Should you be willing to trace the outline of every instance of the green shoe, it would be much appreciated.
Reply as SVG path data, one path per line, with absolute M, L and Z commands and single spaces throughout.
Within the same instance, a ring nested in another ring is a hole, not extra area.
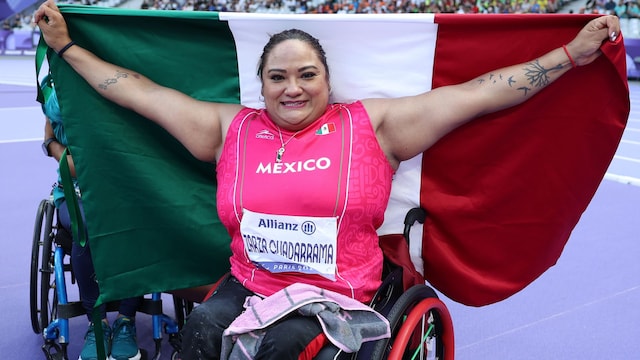
M 94 325 L 95 324 L 91 323 L 85 335 L 85 342 L 78 360 L 98 360 L 97 352 L 96 337 L 94 330 Z M 101 321 L 104 338 L 104 345 L 105 353 L 108 354 L 110 349 L 111 335 L 111 328 L 105 323 Z
M 134 320 L 132 318 L 124 317 L 120 317 L 113 323 L 113 331 L 111 353 L 109 360 L 137 360 L 141 359 L 141 354 L 138 347 L 136 337 L 136 329 Z

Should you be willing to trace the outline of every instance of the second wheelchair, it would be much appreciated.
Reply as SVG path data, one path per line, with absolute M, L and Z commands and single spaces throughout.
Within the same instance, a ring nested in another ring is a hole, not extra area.
M 69 319 L 80 316 L 85 316 L 86 312 L 80 301 L 71 301 L 68 296 L 67 283 L 75 283 L 75 276 L 68 256 L 71 252 L 72 237 L 68 230 L 58 224 L 58 212 L 50 197 L 40 202 L 37 210 L 33 233 L 30 272 L 30 307 L 31 323 L 34 333 L 42 335 L 44 343 L 42 349 L 47 360 L 67 360 L 70 334 Z M 162 298 L 160 293 L 154 293 L 144 298 L 138 311 L 151 316 L 153 336 L 155 347 L 152 359 L 160 359 L 163 333 L 167 335 L 169 343 L 175 348 L 179 345 L 179 331 L 181 323 L 163 313 Z M 117 303 L 108 303 L 107 312 L 117 311 Z M 146 359 L 148 355 L 145 350 L 141 349 L 142 358 Z

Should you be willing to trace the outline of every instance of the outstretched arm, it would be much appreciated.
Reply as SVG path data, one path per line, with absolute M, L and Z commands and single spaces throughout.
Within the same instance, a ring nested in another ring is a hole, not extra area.
M 371 117 L 380 143 L 393 165 L 397 166 L 400 161 L 408 159 L 424 151 L 455 128 L 479 116 L 501 110 L 524 102 L 545 88 L 575 66 L 583 66 L 591 63 L 601 54 L 600 47 L 605 40 L 614 41 L 620 30 L 617 16 L 603 16 L 590 21 L 566 47 L 560 47 L 528 62 L 498 69 L 461 84 L 441 87 L 419 95 L 394 99 L 368 99 L 363 101 Z
M 195 157 L 204 161 L 213 161 L 222 141 L 222 131 L 221 118 L 230 119 L 238 112 L 241 106 L 198 101 L 178 91 L 161 86 L 138 73 L 104 61 L 85 49 L 73 44 L 64 18 L 53 0 L 48 0 L 34 13 L 34 21 L 39 27 L 48 46 L 58 53 L 64 49 L 61 57 L 101 95 L 119 105 L 132 110 L 162 126 L 182 143 Z

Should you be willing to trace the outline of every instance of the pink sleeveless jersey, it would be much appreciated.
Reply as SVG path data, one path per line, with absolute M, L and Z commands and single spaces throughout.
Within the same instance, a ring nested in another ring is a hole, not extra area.
M 282 142 L 278 129 L 269 118 L 266 110 L 244 109 L 234 119 L 228 132 L 220 160 L 217 165 L 217 205 L 219 217 L 232 237 L 231 273 L 249 290 L 267 296 L 293 283 L 308 283 L 366 302 L 370 300 L 380 284 L 382 259 L 376 229 L 382 224 L 384 212 L 389 199 L 393 170 L 378 143 L 368 115 L 361 102 L 329 105 L 324 115 L 308 127 L 297 134 L 282 130 Z M 249 258 L 246 242 L 240 230 L 243 208 L 257 213 L 299 216 L 313 216 L 337 219 L 337 232 L 334 281 L 320 275 L 295 272 L 272 273 Z M 283 141 L 286 145 L 280 164 L 276 160 L 276 154 Z

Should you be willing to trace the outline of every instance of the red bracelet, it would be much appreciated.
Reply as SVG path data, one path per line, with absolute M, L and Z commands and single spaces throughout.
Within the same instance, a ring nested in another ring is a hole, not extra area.
M 573 68 L 577 67 L 577 65 L 576 63 L 570 54 L 566 46 L 567 45 L 562 45 L 562 47 L 565 53 L 568 57 Z

